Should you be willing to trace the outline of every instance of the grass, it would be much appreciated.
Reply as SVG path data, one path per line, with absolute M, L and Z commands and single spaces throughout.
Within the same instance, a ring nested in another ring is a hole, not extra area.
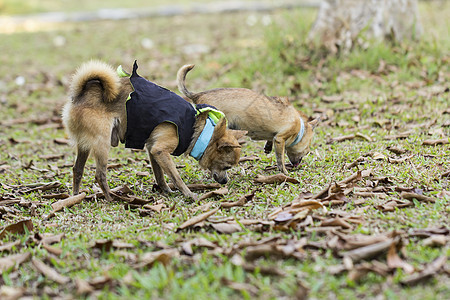
M 144 152 L 132 152 L 121 147 L 111 150 L 110 163 L 121 164 L 108 172 L 110 188 L 128 184 L 135 194 L 144 199 L 154 198 L 169 207 L 148 217 L 141 217 L 138 211 L 125 209 L 123 202 L 108 203 L 102 199 L 90 200 L 59 213 L 48 222 L 42 218 L 51 211 L 51 201 L 41 198 L 45 191 L 20 195 L 5 186 L 57 180 L 63 184 L 57 191 L 70 193 L 74 152 L 69 146 L 55 144 L 54 139 L 66 138 L 64 131 L 58 124 L 71 74 L 84 61 L 95 58 L 129 68 L 135 59 L 139 60 L 142 75 L 175 91 L 175 73 L 182 64 L 194 63 L 198 66 L 189 74 L 188 85 L 194 91 L 223 86 L 249 87 L 273 95 L 288 96 L 298 108 L 313 116 L 328 112 L 330 120 L 317 128 L 311 154 L 303 160 L 301 167 L 289 175 L 301 180 L 301 184 L 255 185 L 252 180 L 259 174 L 275 174 L 276 171 L 265 172 L 264 167 L 275 164 L 274 154 L 264 155 L 262 142 L 248 141 L 243 150 L 244 155 L 258 155 L 262 160 L 244 163 L 231 170 L 225 201 L 233 201 L 250 192 L 256 192 L 251 205 L 217 212 L 220 217 L 256 219 L 266 220 L 272 209 L 289 203 L 302 192 L 316 193 L 331 182 L 341 180 L 356 171 L 343 167 L 361 156 L 368 158 L 358 167 L 362 170 L 373 168 L 376 177 L 388 177 L 392 187 L 399 186 L 419 188 L 438 200 L 433 204 L 415 202 L 415 206 L 384 213 L 375 207 L 384 201 L 376 197 L 368 198 L 363 204 L 336 207 L 348 213 L 361 212 L 364 222 L 352 228 L 351 233 L 373 234 L 395 230 L 448 226 L 449 196 L 438 197 L 439 193 L 449 190 L 449 179 L 439 177 L 450 168 L 448 145 L 422 146 L 423 140 L 449 136 L 448 92 L 434 94 L 426 89 L 432 86 L 448 86 L 450 42 L 446 17 L 450 8 L 448 4 L 420 4 L 423 21 L 429 33 L 419 43 L 377 44 L 368 49 L 356 49 L 348 55 L 325 56 L 303 40 L 317 11 L 305 9 L 269 13 L 271 24 L 265 27 L 262 21 L 267 15 L 243 13 L 207 16 L 190 16 L 58 25 L 50 30 L 2 35 L 0 48 L 0 118 L 2 123 L 0 139 L 0 167 L 1 177 L 0 196 L 12 193 L 38 205 L 34 217 L 28 207 L 16 205 L 17 213 L 1 213 L 0 225 L 7 225 L 26 217 L 32 218 L 35 230 L 23 236 L 7 235 L 1 242 L 22 241 L 11 253 L 29 252 L 71 279 L 70 284 L 60 285 L 43 276 L 29 263 L 3 272 L 0 280 L 5 286 L 20 287 L 43 298 L 75 294 L 75 278 L 90 281 L 105 275 L 110 281 L 90 296 L 102 299 L 134 298 L 198 299 L 257 298 L 294 298 L 300 281 L 308 286 L 310 298 L 369 299 L 381 296 L 390 299 L 446 299 L 450 293 L 448 276 L 441 274 L 424 284 L 407 288 L 398 283 L 407 276 L 400 269 L 386 277 L 371 273 L 355 283 L 344 274 L 334 275 L 328 269 L 342 262 L 330 251 L 306 250 L 303 260 L 266 258 L 258 260 L 255 271 L 246 271 L 223 253 L 212 253 L 205 247 L 193 245 L 194 257 L 174 257 L 166 267 L 158 263 L 151 267 L 134 269 L 130 261 L 149 252 L 170 248 L 180 248 L 183 243 L 202 237 L 226 250 L 244 241 L 278 237 L 282 240 L 328 241 L 329 237 L 321 232 L 290 231 L 283 232 L 263 227 L 226 235 L 207 228 L 175 232 L 175 228 L 197 213 L 194 209 L 211 201 L 216 207 L 217 199 L 188 204 L 179 192 L 167 197 L 151 190 L 154 180 Z M 418 268 L 440 256 L 450 254 L 448 248 L 435 248 L 424 245 L 419 238 L 411 238 L 403 251 L 408 262 Z M 191 158 L 175 158 L 177 164 L 187 165 L 179 171 L 187 183 L 213 182 Z M 377 152 L 393 157 L 387 146 L 401 147 L 414 155 L 410 160 L 397 164 L 371 159 L 370 152 Z M 33 232 L 66 235 L 56 246 L 62 250 L 61 255 L 50 255 L 34 238 Z M 132 250 L 101 251 L 91 247 L 99 239 L 119 240 L 135 245 Z M 326 143 L 331 138 L 358 132 L 371 136 L 373 142 L 358 139 L 337 143 Z M 89 194 L 95 191 L 93 161 L 89 160 L 83 183 Z M 257 287 L 254 295 L 247 289 L 237 291 L 226 286 L 222 278 Z M 199 44 L 207 46 L 208 53 L 188 53 L 184 46 Z M 262 267 L 282 270 L 287 276 L 281 277 L 262 274 Z M 329 103 L 322 101 L 323 95 L 342 95 L 343 101 Z M 385 136 L 398 134 L 405 131 L 412 132 L 406 139 L 384 140 Z M 63 155 L 58 160 L 48 160 L 41 157 L 52 154 Z M 141 42 L 150 38 L 155 46 L 146 49 Z M 258 21 L 254 27 L 246 23 L 250 15 Z M 382 73 L 378 71 L 382 59 L 388 67 Z M 399 198 L 399 192 L 391 192 L 387 200 Z M 6 125 L 20 118 L 32 121 Z M 142 171 L 150 171 L 150 176 L 136 176 Z M 21 76 L 26 80 L 24 85 L 17 85 Z

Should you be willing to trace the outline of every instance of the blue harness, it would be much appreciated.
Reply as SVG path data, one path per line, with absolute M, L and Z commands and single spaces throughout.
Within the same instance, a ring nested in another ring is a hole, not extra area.
M 300 118 L 301 126 L 300 130 L 293 142 L 288 146 L 286 147 L 290 147 L 294 146 L 299 143 L 302 139 L 304 135 L 305 129 L 305 127 L 304 122 L 302 118 Z
M 203 130 L 199 136 L 191 152 L 190 153 L 191 156 L 198 161 L 201 158 L 205 151 L 212 137 L 214 130 L 216 124 L 214 123 L 210 117 L 206 118 L 206 123 Z

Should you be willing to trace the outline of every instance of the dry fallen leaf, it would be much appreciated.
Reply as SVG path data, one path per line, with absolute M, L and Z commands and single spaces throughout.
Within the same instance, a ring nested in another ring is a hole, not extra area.
M 255 178 L 255 182 L 259 183 L 270 184 L 277 183 L 281 183 L 288 182 L 296 184 L 300 183 L 297 179 L 284 175 L 286 174 L 280 173 L 278 174 L 268 176 L 260 175 L 259 175 Z
M 376 206 L 377 209 L 379 209 L 384 212 L 388 212 L 395 211 L 396 208 L 402 208 L 407 207 L 414 206 L 413 202 L 409 201 L 401 201 L 397 199 L 393 199 L 393 200 L 387 202 L 380 205 Z
M 105 276 L 101 276 L 93 278 L 92 279 L 88 281 L 89 285 L 93 287 L 95 289 L 101 289 L 108 285 L 108 286 L 113 284 L 112 279 L 107 275 Z
M 28 187 L 20 192 L 22 193 L 29 193 L 40 190 L 41 191 L 43 191 L 55 189 L 59 188 L 62 184 L 60 182 L 56 181 L 52 182 L 46 183 L 37 183 L 27 184 L 22 187 Z
M 64 276 L 59 273 L 54 269 L 47 265 L 43 262 L 38 259 L 34 258 L 33 257 L 32 262 L 33 266 L 43 275 L 51 280 L 63 285 L 69 282 L 71 278 Z
M 61 250 L 63 249 L 59 248 L 47 245 L 48 244 L 43 244 L 42 247 L 43 249 L 48 250 L 46 251 L 54 255 L 59 256 L 61 255 L 63 251 Z
M 346 229 L 352 228 L 352 226 L 347 222 L 343 219 L 339 217 L 335 217 L 337 218 L 333 218 L 325 220 L 321 222 L 320 226 L 324 227 L 325 226 L 338 226 L 343 228 Z
M 340 242 L 338 246 L 340 249 L 347 250 L 351 250 L 367 246 L 381 242 L 386 241 L 390 239 L 387 235 L 383 234 L 377 235 L 373 235 L 355 234 L 347 235 L 337 231 L 333 233 L 339 237 Z
M 5 285 L 2 285 L 0 288 L 0 299 L 5 300 L 12 300 L 25 299 L 23 297 L 26 291 L 26 289 L 22 287 L 13 287 Z
M 327 96 L 325 95 L 321 97 L 321 100 L 326 103 L 341 102 L 343 100 L 343 96 L 341 95 L 329 95 Z
M 145 172 L 136 172 L 136 176 L 141 177 L 146 177 L 152 175 L 147 171 L 143 171 Z
M 428 280 L 434 276 L 444 267 L 447 260 L 447 257 L 448 256 L 444 255 L 437 258 L 432 262 L 425 267 L 425 268 L 422 272 L 411 275 L 402 280 L 400 283 L 405 286 L 415 286 L 420 283 Z
M 219 207 L 208 212 L 201 214 L 190 219 L 185 222 L 178 227 L 177 231 L 182 230 L 186 228 L 191 227 L 196 224 L 201 222 L 205 220 L 212 215 L 216 213 L 219 209 Z
M 76 290 L 76 294 L 79 295 L 83 295 L 92 293 L 94 290 L 94 289 L 88 282 L 83 279 L 79 278 L 76 278 L 75 280 Z
M 250 161 L 257 161 L 261 159 L 261 158 L 255 155 L 251 156 L 245 156 L 240 158 L 239 161 L 240 163 Z
M 144 268 L 142 267 L 147 267 L 151 268 L 156 262 L 159 262 L 166 266 L 167 265 L 169 264 L 172 259 L 173 258 L 179 255 L 178 251 L 174 249 L 166 249 L 164 250 L 158 251 L 145 253 L 140 259 L 140 262 L 134 266 L 135 269 Z
M 366 141 L 371 142 L 373 141 L 373 139 L 367 135 L 363 134 L 364 133 L 357 132 L 355 135 L 355 137 L 359 137 L 366 140 Z M 358 120 L 357 122 L 359 122 Z
M 431 140 L 427 140 L 423 141 L 422 145 L 427 145 L 431 146 L 442 145 L 449 144 L 449 138 L 445 138 L 443 139 Z
M 198 191 L 210 189 L 218 189 L 222 186 L 218 183 L 210 183 L 208 184 L 187 184 L 187 187 L 192 191 Z M 172 184 L 174 183 L 170 183 L 168 184 L 171 189 L 176 189 L 176 187 Z
M 422 241 L 424 246 L 435 247 L 441 247 L 445 246 L 447 242 L 447 238 L 445 235 L 439 234 L 434 234 L 427 238 Z
M 403 191 L 400 195 L 402 198 L 410 200 L 415 199 L 419 201 L 423 201 L 432 203 L 436 202 L 436 199 L 434 198 L 419 194 L 415 193 L 407 192 Z
M 401 163 L 406 161 L 409 160 L 415 156 L 413 153 L 412 155 L 398 158 L 394 158 L 388 157 L 388 162 L 391 163 Z
M 25 229 L 26 227 L 29 233 L 33 230 L 33 224 L 31 220 L 27 219 L 28 220 L 23 220 L 13 224 L 11 224 L 5 227 L 0 233 L 0 239 L 3 239 L 8 233 L 11 234 L 23 234 L 27 231 Z
M 19 246 L 21 243 L 21 241 L 19 239 L 13 242 L 8 243 L 0 245 L 0 252 L 9 252 L 15 247 Z
M 427 238 L 433 235 L 449 235 L 450 233 L 450 229 L 444 226 L 443 226 L 439 228 L 430 228 L 418 229 L 414 229 L 409 232 L 409 236 L 413 237 L 426 238 Z
M 254 296 L 258 294 L 258 288 L 250 284 L 238 282 L 233 281 L 228 279 L 224 277 L 222 277 L 220 281 L 221 283 L 222 284 L 232 289 L 240 292 L 245 291 Z
M 243 206 L 249 201 L 253 199 L 254 195 L 254 193 L 252 193 L 240 197 L 239 200 L 232 202 L 222 202 L 220 203 L 222 208 L 229 208 L 239 206 Z
M 55 138 L 54 141 L 55 144 L 62 145 L 66 145 L 70 144 L 70 141 L 66 139 L 60 138 Z
M 389 140 L 404 139 L 410 136 L 411 134 L 411 132 L 407 131 L 409 132 L 405 132 L 394 135 L 389 135 L 384 137 L 385 140 Z
M 392 146 L 388 146 L 390 147 L 387 147 L 387 151 L 388 150 L 398 155 L 399 155 L 403 154 L 407 152 L 408 151 L 402 148 Z
M 201 201 L 206 199 L 209 198 L 216 196 L 220 196 L 224 195 L 228 193 L 228 188 L 226 187 L 220 187 L 222 188 L 212 191 L 208 192 L 199 197 L 198 201 Z
M 30 252 L 26 252 L 24 253 L 7 256 L 0 258 L 0 275 L 2 275 L 4 271 L 6 271 L 14 267 L 17 267 L 31 258 L 31 254 Z
M 378 152 L 373 152 L 372 154 L 371 152 L 371 157 L 375 160 L 385 160 L 386 158 L 387 157 L 383 154 Z
M 91 248 L 93 248 L 98 249 L 102 251 L 108 252 L 110 251 L 112 247 L 113 241 L 108 239 L 98 239 L 100 240 L 96 240 L 94 244 Z
M 112 196 L 114 197 L 117 196 L 125 196 L 129 194 L 133 194 L 133 192 L 127 185 L 123 185 L 115 188 L 110 191 Z M 104 197 L 103 191 L 99 190 L 93 194 L 87 195 L 86 198 L 87 199 L 97 198 Z
M 45 199 L 65 199 L 69 197 L 70 197 L 70 195 L 66 193 L 57 193 L 59 194 L 54 194 L 42 195 L 41 197 Z
M 354 249 L 347 252 L 342 255 L 350 258 L 353 262 L 357 262 L 361 260 L 371 258 L 381 254 L 387 252 L 391 245 L 394 244 L 398 243 L 398 240 L 394 240 L 392 237 L 391 239 L 359 248 Z
M 356 135 L 352 134 L 351 135 L 341 136 L 332 138 L 326 141 L 328 142 L 325 143 L 329 144 L 337 142 L 341 142 L 349 140 L 352 140 L 356 138 Z
M 380 262 L 376 260 L 375 260 L 370 263 L 366 262 L 360 263 L 362 264 L 357 265 L 352 269 L 350 271 L 348 275 L 348 278 L 353 281 L 357 282 L 361 280 L 366 274 L 370 272 L 374 272 L 384 277 L 388 276 L 389 272 L 389 267 L 383 263 Z
M 166 206 L 163 202 L 162 204 L 152 205 L 147 204 L 143 206 L 143 208 L 152 210 L 156 212 L 160 213 L 162 209 L 166 207 Z
M 40 243 L 43 244 L 51 245 L 55 243 L 59 243 L 65 235 L 65 233 L 55 234 L 57 235 L 51 234 L 46 233 L 40 236 Z
M 411 265 L 407 263 L 400 258 L 397 253 L 397 248 L 395 244 L 391 244 L 387 254 L 387 264 L 389 268 L 393 269 L 398 268 L 402 268 L 406 274 L 410 274 L 414 272 L 414 267 Z
M 211 224 L 211 227 L 215 229 L 217 232 L 225 234 L 231 234 L 233 233 L 242 231 L 242 229 L 240 225 L 236 223 L 215 223 Z

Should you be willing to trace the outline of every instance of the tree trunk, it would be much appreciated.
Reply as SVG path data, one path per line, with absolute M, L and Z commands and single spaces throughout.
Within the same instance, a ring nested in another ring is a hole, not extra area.
M 316 20 L 309 33 L 308 39 L 317 41 L 329 49 L 333 52 L 340 50 L 347 51 L 357 44 L 363 44 L 367 41 L 373 39 L 381 40 L 388 39 L 399 41 L 406 39 L 414 39 L 419 38 L 423 30 L 419 18 L 417 0 L 324 0 L 321 5 Z

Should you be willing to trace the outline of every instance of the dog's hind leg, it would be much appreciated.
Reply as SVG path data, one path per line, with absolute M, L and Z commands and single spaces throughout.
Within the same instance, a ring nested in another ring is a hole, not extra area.
M 168 185 L 164 177 L 164 173 L 161 167 L 156 161 L 149 151 L 148 152 L 148 153 L 152 168 L 157 184 L 160 187 L 163 192 L 168 194 L 173 192 Z
M 83 175 L 84 169 L 87 159 L 88 159 L 90 150 L 89 149 L 87 150 L 80 147 L 78 147 L 77 150 L 77 155 L 75 163 L 73 167 L 73 194 L 75 195 L 79 194 L 80 187 Z
M 268 154 L 272 151 L 273 146 L 273 142 L 269 140 L 267 141 L 266 142 L 264 147 L 264 151 L 267 155 Z
M 112 197 L 111 196 L 109 187 L 106 178 L 107 166 L 109 147 L 104 147 L 106 148 L 98 148 L 94 150 L 94 155 L 96 162 L 96 170 L 95 177 L 96 181 L 99 185 L 103 192 L 105 197 L 107 201 L 112 201 Z

